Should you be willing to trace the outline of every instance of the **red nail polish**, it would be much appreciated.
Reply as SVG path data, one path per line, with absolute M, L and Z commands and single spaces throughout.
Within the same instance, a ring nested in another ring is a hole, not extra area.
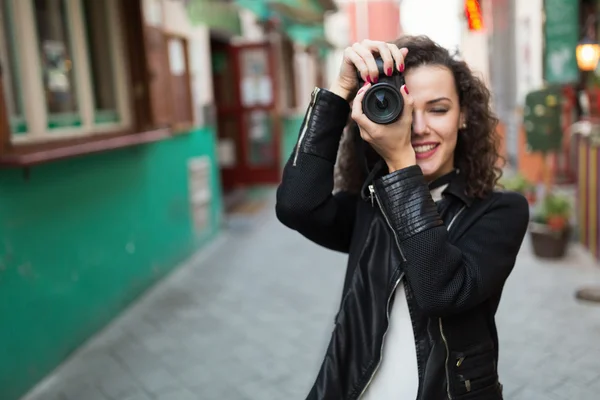
M 404 72 L 405 66 L 404 64 L 401 64 L 399 68 L 399 70 L 401 73 Z
M 392 68 L 388 68 L 386 72 L 388 73 L 386 73 L 388 76 L 392 76 L 393 70 Z
M 406 85 L 405 84 L 404 89 L 405 92 L 408 96 L 409 92 Z
M 377 77 L 373 79 L 373 83 L 377 83 L 379 78 Z
M 371 77 L 369 76 L 367 76 L 367 81 L 368 83 L 372 83 Z

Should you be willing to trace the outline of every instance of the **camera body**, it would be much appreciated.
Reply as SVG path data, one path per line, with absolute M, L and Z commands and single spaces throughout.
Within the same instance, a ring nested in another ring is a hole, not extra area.
M 398 120 L 402 113 L 404 106 L 404 101 L 400 89 L 405 82 L 402 74 L 394 68 L 392 76 L 386 76 L 384 69 L 384 63 L 381 57 L 376 57 L 375 61 L 377 65 L 379 73 L 379 78 L 378 83 L 372 85 L 365 94 L 362 101 L 363 113 L 372 121 L 377 124 L 390 124 Z M 357 72 L 359 88 L 365 84 L 358 70 Z

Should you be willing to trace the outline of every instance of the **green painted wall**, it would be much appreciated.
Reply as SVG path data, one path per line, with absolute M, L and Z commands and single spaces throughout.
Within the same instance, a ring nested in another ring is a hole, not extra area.
M 283 119 L 283 136 L 281 142 L 281 151 L 282 169 L 285 165 L 285 164 L 294 150 L 294 148 L 298 140 L 299 134 L 300 129 L 304 118 L 304 114 L 299 114 L 295 115 L 289 116 Z
M 217 233 L 221 220 L 222 207 L 218 169 L 213 164 L 212 177 L 211 229 L 196 234 L 191 223 L 191 212 L 188 200 L 187 159 L 201 155 L 215 155 L 214 129 L 205 128 L 161 142 L 33 167 L 29 179 L 25 180 L 21 170 L 0 170 L 0 399 L 15 400 L 53 369 L 86 339 L 105 325 L 136 297 Z

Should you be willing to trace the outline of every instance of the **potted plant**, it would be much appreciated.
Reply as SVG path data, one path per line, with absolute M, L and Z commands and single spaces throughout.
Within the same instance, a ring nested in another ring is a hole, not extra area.
M 536 256 L 544 258 L 560 258 L 564 256 L 569 242 L 571 230 L 570 224 L 571 210 L 571 203 L 568 196 L 552 192 L 550 192 L 545 197 L 535 212 L 531 222 L 529 231 L 534 252 Z
M 522 174 L 518 173 L 510 177 L 502 180 L 501 185 L 507 190 L 517 192 L 525 196 L 530 204 L 534 204 L 536 201 L 536 189 L 535 185 L 529 182 Z

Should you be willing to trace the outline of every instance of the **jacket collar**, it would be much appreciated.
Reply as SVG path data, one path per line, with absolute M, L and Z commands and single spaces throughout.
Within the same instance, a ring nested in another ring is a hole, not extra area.
M 466 194 L 466 182 L 464 174 L 461 174 L 460 169 L 455 169 L 447 174 L 440 177 L 429 183 L 429 188 L 432 189 L 448 184 L 448 185 L 443 192 L 444 195 L 449 194 L 459 199 L 469 208 L 472 204 L 474 199 Z

